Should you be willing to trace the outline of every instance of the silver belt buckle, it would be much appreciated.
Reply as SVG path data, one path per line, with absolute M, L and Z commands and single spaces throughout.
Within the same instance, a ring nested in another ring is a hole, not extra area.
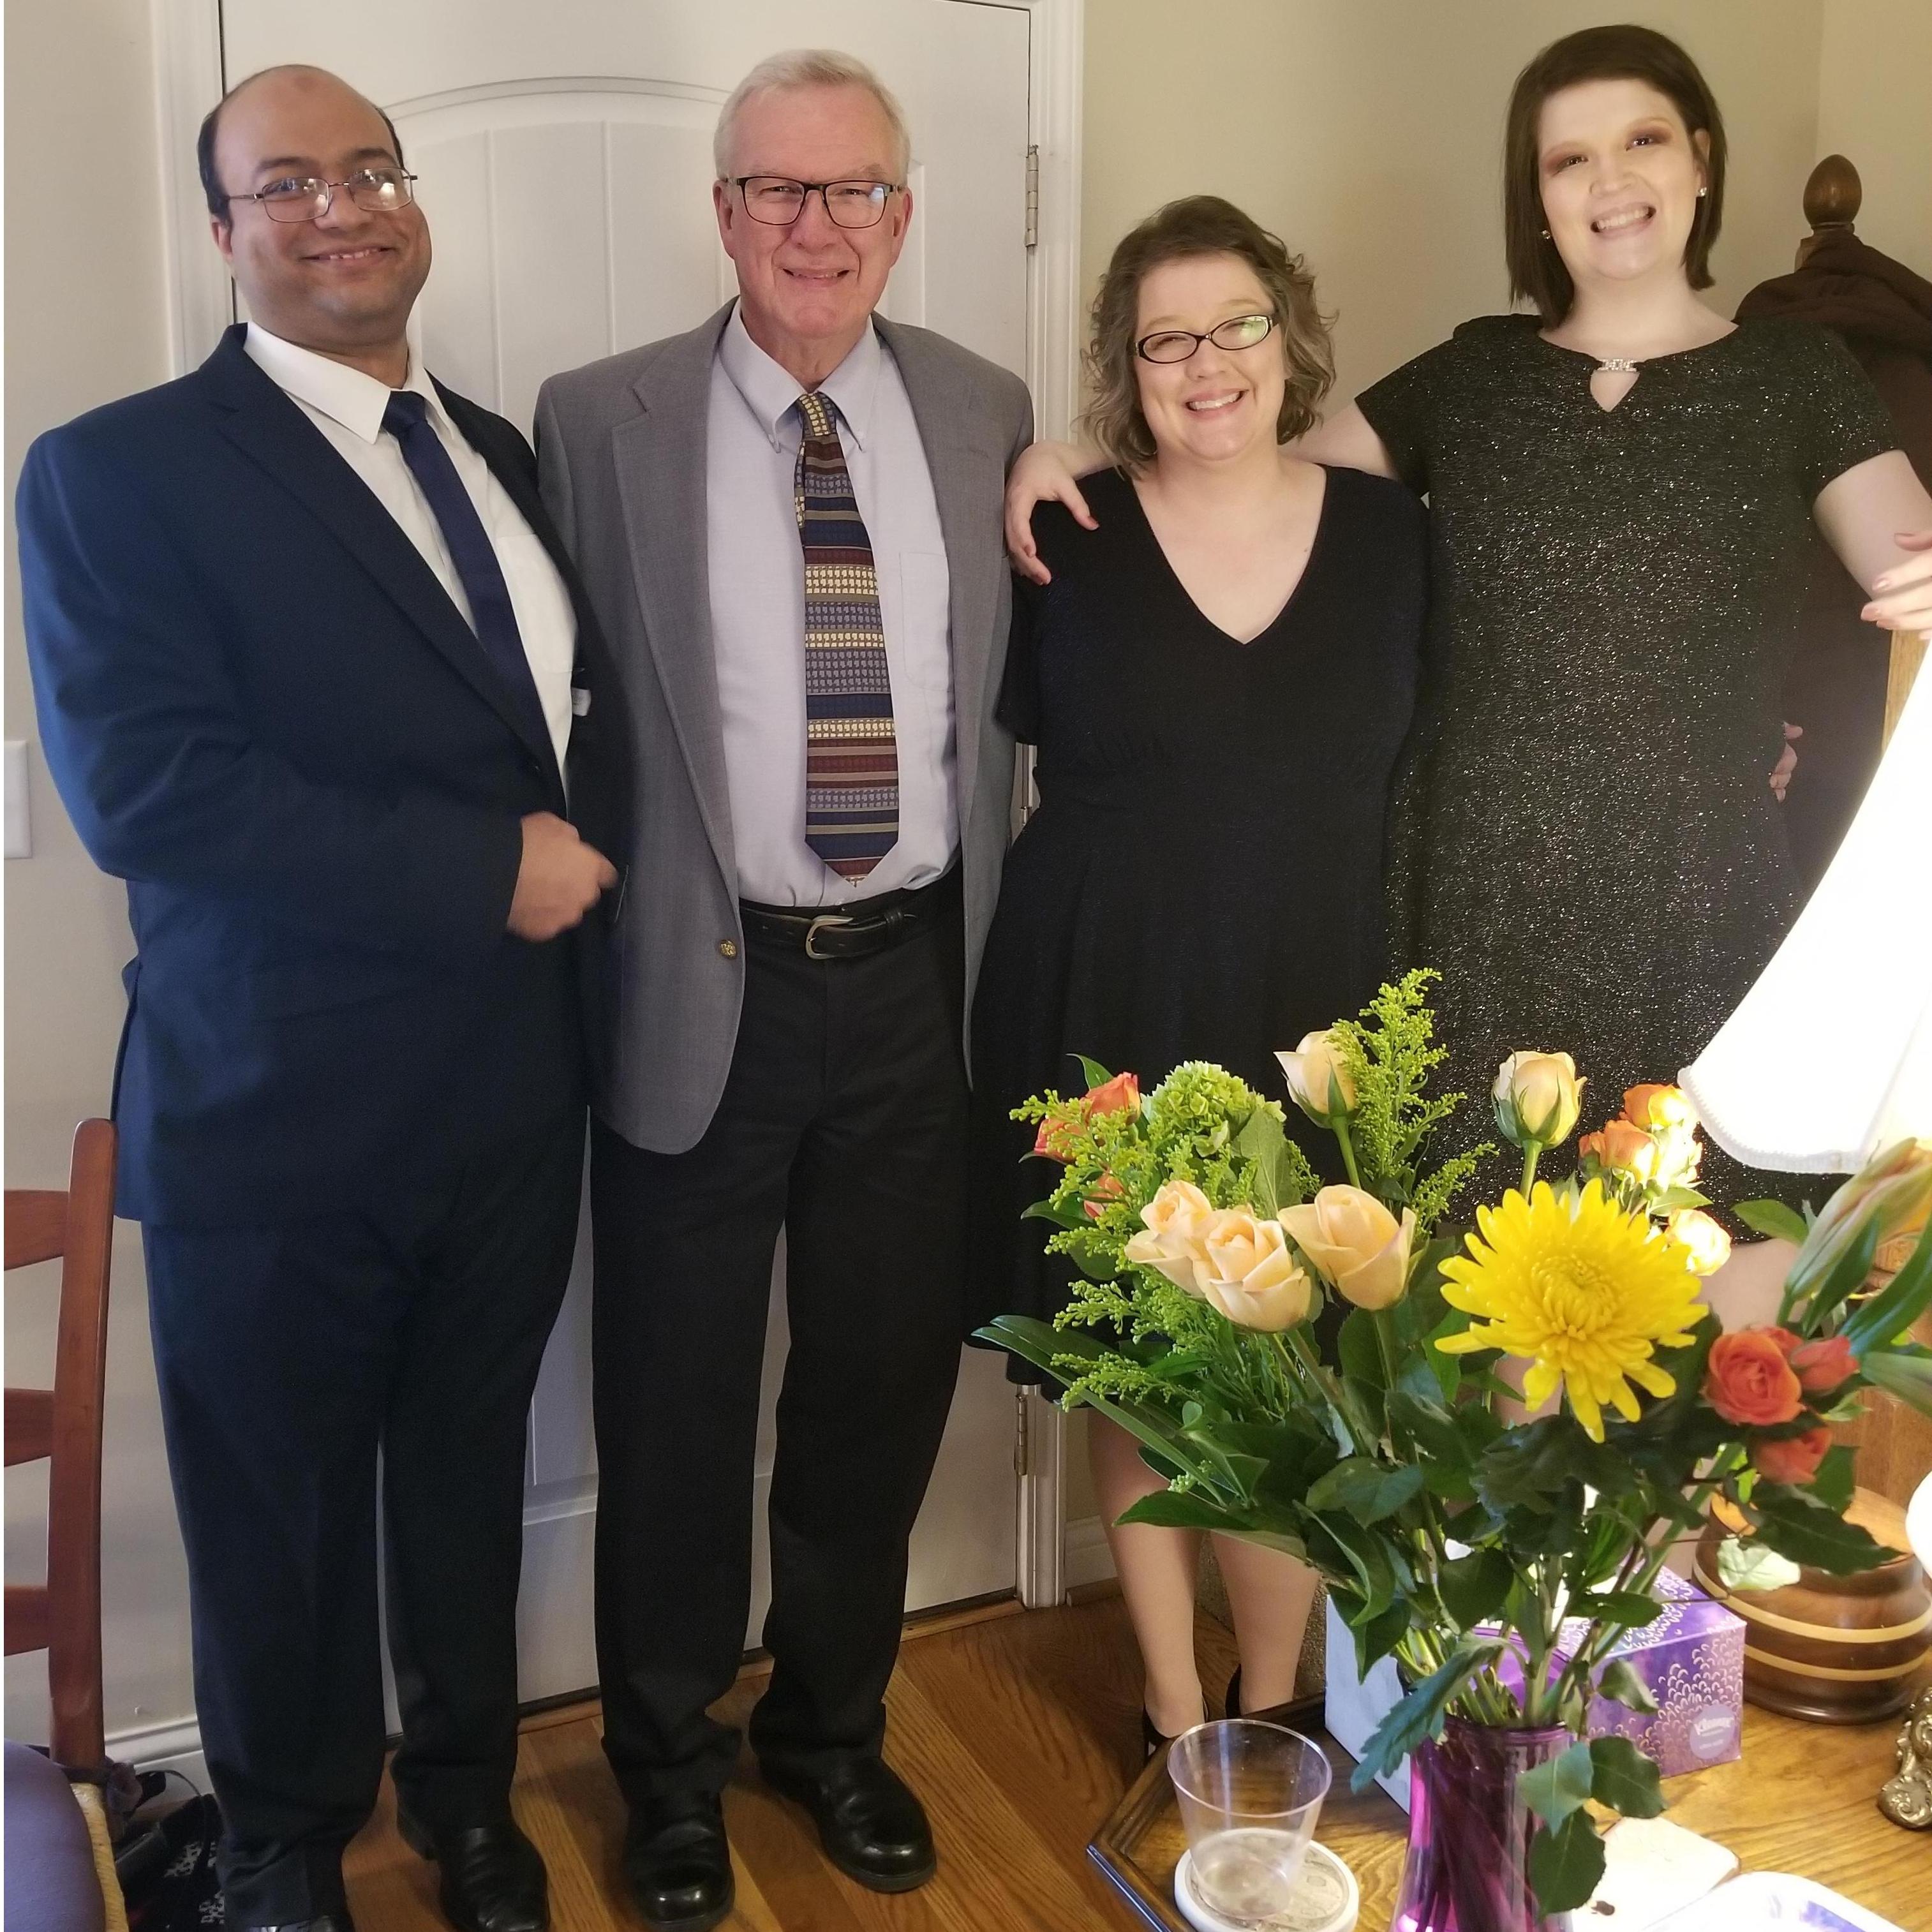
M 815 937 L 821 928 L 848 926 L 854 922 L 849 916 L 821 914 L 812 919 L 805 937 L 804 950 L 806 957 L 814 960 L 824 961 L 836 956 L 819 953 L 814 948 Z

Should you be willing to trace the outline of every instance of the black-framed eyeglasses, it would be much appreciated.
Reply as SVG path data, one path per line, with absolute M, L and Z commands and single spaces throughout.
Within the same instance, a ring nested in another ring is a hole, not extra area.
M 790 226 L 798 219 L 812 194 L 819 194 L 830 220 L 842 228 L 858 229 L 877 225 L 899 184 L 862 179 L 813 183 L 782 177 L 753 175 L 728 178 L 729 184 L 740 190 L 748 215 L 766 225 Z
M 254 201 L 272 220 L 292 224 L 318 219 L 328 213 L 337 190 L 346 190 L 356 207 L 371 213 L 392 212 L 412 202 L 416 175 L 400 169 L 371 168 L 357 170 L 340 182 L 305 177 L 289 177 L 272 182 L 259 192 L 227 196 L 228 202 Z
M 1156 332 L 1140 339 L 1133 345 L 1139 358 L 1155 363 L 1178 363 L 1189 359 L 1203 342 L 1211 342 L 1224 351 L 1237 352 L 1255 347 L 1268 338 L 1276 325 L 1271 314 L 1255 314 L 1230 318 L 1206 333 L 1177 329 Z

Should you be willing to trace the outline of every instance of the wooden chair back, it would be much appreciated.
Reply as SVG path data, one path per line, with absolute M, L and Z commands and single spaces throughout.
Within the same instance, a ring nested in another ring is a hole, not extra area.
M 106 1331 L 117 1139 L 111 1121 L 90 1118 L 75 1133 L 67 1190 L 5 1190 L 4 1265 L 8 1270 L 57 1258 L 62 1261 L 53 1388 L 4 1390 L 4 1460 L 7 1466 L 46 1458 L 50 1462 L 46 1582 L 4 1586 L 5 1654 L 48 1651 L 52 1760 L 68 1770 L 95 1772 L 106 1762 L 101 1658 L 100 1498 Z

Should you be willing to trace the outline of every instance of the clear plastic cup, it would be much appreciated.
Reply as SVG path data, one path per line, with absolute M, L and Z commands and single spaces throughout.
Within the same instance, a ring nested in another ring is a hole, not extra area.
M 1185 1733 L 1171 1746 L 1168 1760 L 1187 1838 L 1195 1892 L 1210 1910 L 1236 1926 L 1265 1927 L 1286 1915 L 1331 1779 L 1331 1770 L 1321 1749 L 1307 1738 L 1275 1724 L 1240 1719 L 1206 1723 Z

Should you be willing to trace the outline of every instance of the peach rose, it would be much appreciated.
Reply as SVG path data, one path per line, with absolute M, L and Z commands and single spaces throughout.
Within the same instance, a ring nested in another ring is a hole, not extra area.
M 1858 1372 L 1858 1362 L 1847 1340 L 1841 1335 L 1833 1335 L 1797 1342 L 1787 1352 L 1787 1360 L 1807 1395 L 1822 1394 L 1836 1388 Z
M 1607 1123 L 1600 1136 L 1588 1137 L 1598 1142 L 1593 1150 L 1605 1168 L 1630 1176 L 1646 1184 L 1656 1177 L 1658 1150 L 1649 1132 L 1621 1119 Z
M 1155 1270 L 1187 1294 L 1202 1299 L 1211 1276 L 1207 1265 L 1204 1238 L 1216 1213 L 1205 1194 L 1193 1183 L 1178 1181 L 1167 1183 L 1141 1211 L 1144 1231 L 1131 1238 L 1123 1255 L 1130 1263 Z
M 1830 1430 L 1821 1424 L 1795 1437 L 1760 1440 L 1751 1446 L 1751 1461 L 1760 1475 L 1768 1480 L 1800 1486 L 1811 1482 L 1832 1444 Z
M 1513 1144 L 1520 1146 L 1532 1142 L 1546 1148 L 1567 1139 L 1577 1123 L 1582 1091 L 1588 1082 L 1577 1076 L 1573 1058 L 1568 1053 L 1514 1052 L 1501 1064 L 1492 1092 L 1498 1128 Z
M 1712 1274 L 1729 1259 L 1732 1246 L 1729 1234 L 1712 1216 L 1696 1209 L 1682 1209 L 1669 1214 L 1664 1222 L 1664 1232 L 1686 1250 L 1691 1270 L 1701 1276 Z
M 1720 1335 L 1712 1345 L 1703 1384 L 1703 1395 L 1724 1419 L 1741 1426 L 1772 1426 L 1792 1420 L 1801 1412 L 1802 1390 L 1798 1378 L 1786 1361 L 1784 1350 L 1775 1334 L 1761 1328 Z
M 1354 1305 L 1372 1310 L 1388 1308 L 1401 1299 L 1406 1289 L 1410 1252 L 1416 1228 L 1413 1209 L 1405 1209 L 1400 1223 L 1382 1203 L 1360 1188 L 1339 1184 L 1322 1188 L 1312 1202 L 1282 1210 L 1280 1220 L 1322 1278 Z
M 1246 1209 L 1232 1209 L 1214 1216 L 1204 1238 L 1204 1298 L 1229 1321 L 1238 1326 L 1269 1333 L 1285 1330 L 1306 1318 L 1312 1300 L 1312 1286 L 1288 1247 L 1286 1232 L 1278 1220 L 1258 1220 Z
M 1344 1065 L 1334 1033 L 1332 1028 L 1304 1035 L 1295 1052 L 1279 1051 L 1276 1056 L 1284 1072 L 1292 1098 L 1306 1114 L 1324 1126 L 1352 1114 L 1357 1108 L 1357 1096 L 1352 1078 Z

